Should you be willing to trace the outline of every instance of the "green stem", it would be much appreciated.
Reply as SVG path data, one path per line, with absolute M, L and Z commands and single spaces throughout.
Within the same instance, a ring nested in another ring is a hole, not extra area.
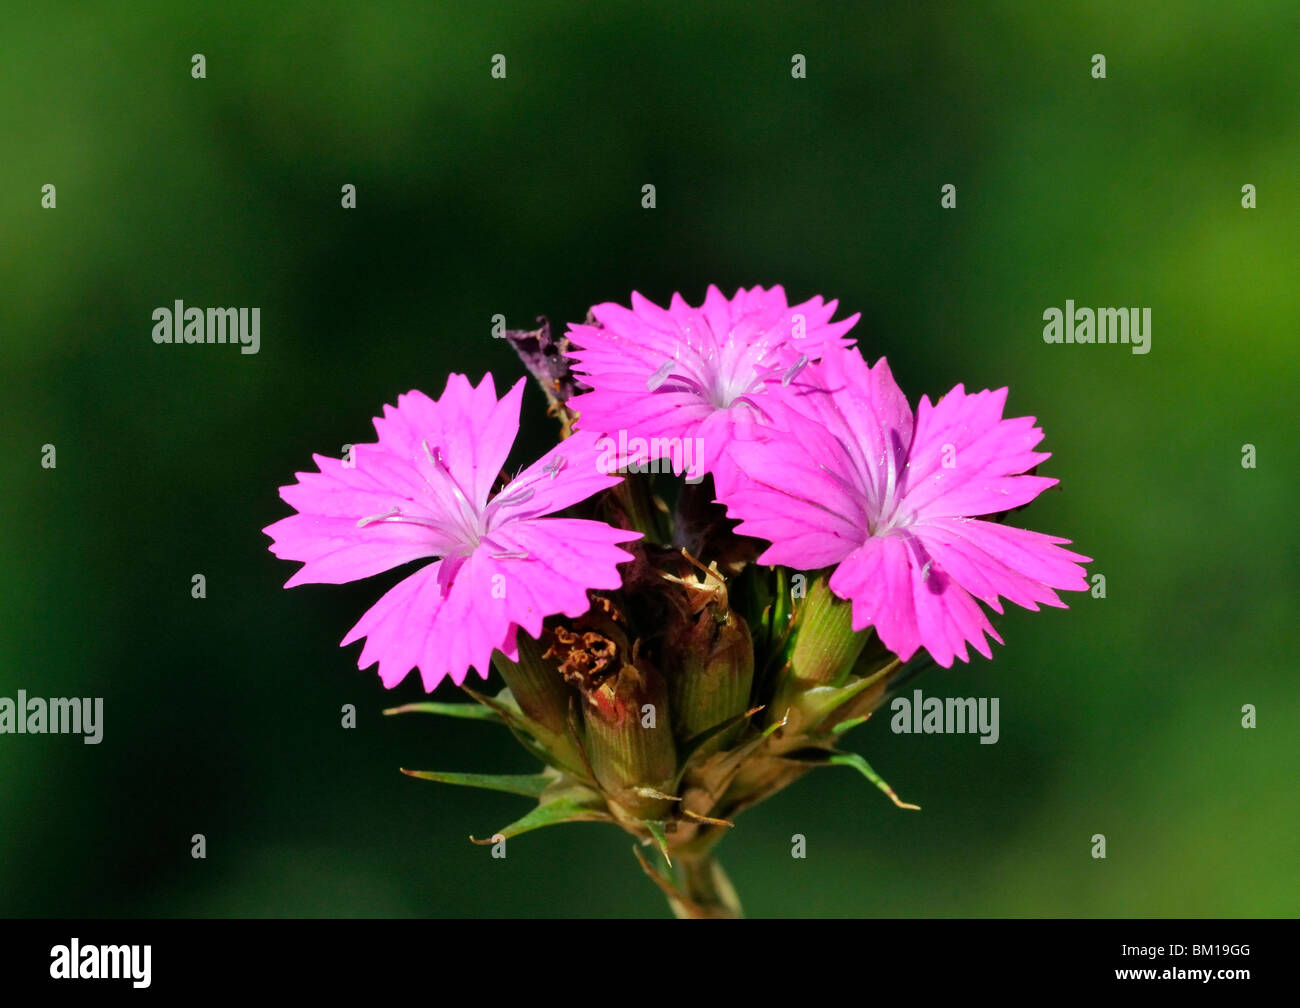
M 671 907 L 678 919 L 735 919 L 743 917 L 743 911 L 734 888 L 717 860 L 710 853 L 698 854 L 682 854 L 675 859 L 673 874 L 669 887 L 665 889 Z
M 633 530 L 641 532 L 651 542 L 663 541 L 659 518 L 659 511 L 655 505 L 649 479 L 635 474 L 630 474 L 611 490 L 614 498 L 626 516 Z

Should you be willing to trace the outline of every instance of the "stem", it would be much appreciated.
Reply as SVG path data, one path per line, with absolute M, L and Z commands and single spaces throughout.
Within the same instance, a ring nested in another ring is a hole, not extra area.
M 678 919 L 738 919 L 744 915 L 734 888 L 720 864 L 710 853 L 701 855 L 684 855 L 675 862 L 676 894 L 668 894 L 670 905 Z
M 720 865 L 709 850 L 675 852 L 671 874 L 666 876 L 651 866 L 638 847 L 633 849 L 643 868 L 666 895 L 670 906 L 678 919 L 738 919 L 744 916 L 736 891 Z
M 629 474 L 623 481 L 612 488 L 613 497 L 623 511 L 633 531 L 639 531 L 650 541 L 662 541 L 662 531 L 650 484 L 648 477 Z

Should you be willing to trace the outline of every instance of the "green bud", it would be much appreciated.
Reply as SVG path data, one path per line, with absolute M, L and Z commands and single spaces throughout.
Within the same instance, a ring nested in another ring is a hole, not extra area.
M 587 754 L 598 783 L 625 812 L 638 819 L 662 820 L 673 807 L 668 799 L 676 769 L 676 750 L 668 714 L 668 696 L 663 679 L 644 659 L 637 664 L 624 663 L 616 673 L 586 692 L 585 715 Z
M 750 690 L 754 683 L 754 644 L 744 620 L 727 605 L 727 591 L 723 587 L 714 599 L 704 604 L 678 646 L 681 657 L 672 676 L 673 727 L 681 739 L 689 739 L 748 710 Z M 704 748 L 716 750 L 734 739 L 745 727 L 739 724 L 707 742 Z
M 550 645 L 544 656 L 557 662 L 563 677 L 581 693 L 586 757 L 598 784 L 609 795 L 612 812 L 636 819 L 663 819 L 672 807 L 668 797 L 676 772 L 676 749 L 669 717 L 667 688 L 660 674 L 630 645 L 616 612 L 608 605 L 583 619 L 587 626 L 600 626 L 600 630 L 572 630 L 558 625 L 549 634 Z
M 567 687 L 556 663 L 543 657 L 544 646 L 521 630 L 517 634 L 518 661 L 511 661 L 499 651 L 493 653 L 493 663 L 502 676 L 521 711 L 532 720 L 559 735 L 567 734 L 569 708 L 573 695 L 571 690 Z
M 852 628 L 852 605 L 834 595 L 828 584 L 828 574 L 823 573 L 812 581 L 807 596 L 797 608 L 789 661 L 777 690 L 771 713 L 771 719 L 779 720 L 799 694 L 811 688 L 843 685 L 872 634 L 871 629 L 855 632 Z

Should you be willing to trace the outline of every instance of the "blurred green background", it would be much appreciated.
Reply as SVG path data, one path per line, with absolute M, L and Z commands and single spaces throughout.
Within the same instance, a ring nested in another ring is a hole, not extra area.
M 1296 674 L 1297 301 L 1298 9 L 1294 3 L 1098 3 L 1068 15 L 1033 4 L 859 5 L 664 2 L 641 8 L 575 3 L 78 5 L 57 12 L 6 2 L 0 80 L 0 327 L 4 368 L 0 695 L 103 696 L 106 734 L 98 747 L 67 736 L 0 736 L 0 915 L 666 915 L 664 900 L 637 868 L 626 835 L 603 824 L 561 827 L 512 840 L 504 862 L 467 842 L 517 817 L 526 800 L 408 780 L 396 768 L 527 772 L 532 763 L 500 728 L 424 718 L 383 719 L 382 707 L 422 696 L 414 677 L 391 694 L 337 641 L 398 574 L 340 587 L 280 588 L 295 567 L 272 558 L 260 529 L 288 512 L 275 491 L 320 453 L 370 438 L 370 417 L 413 386 L 437 395 L 451 369 L 512 382 L 519 365 L 488 329 L 496 312 L 516 326 L 581 319 L 591 303 L 781 282 L 796 300 L 821 293 L 864 315 L 855 333 L 870 359 L 886 354 L 908 395 L 1010 385 L 1010 413 L 1039 417 L 1059 485 L 1016 520 L 1073 539 L 1107 578 L 1107 598 L 1072 597 L 1069 611 L 1010 612 L 995 659 L 926 674 L 926 695 L 1000 697 L 1002 737 L 892 735 L 880 716 L 849 739 L 920 813 L 901 812 L 849 770 L 824 770 L 744 816 L 719 851 L 751 915 L 1295 915 L 1300 887 Z M 174 301 L 262 307 L 261 351 L 153 345 L 151 310 Z M 1151 307 L 1153 349 L 1044 345 L 1042 311 L 1070 298 L 1080 305 Z M 515 462 L 535 457 L 553 433 L 531 389 Z M 207 860 L 190 858 L 191 834 L 207 835 Z M 791 834 L 807 836 L 807 860 L 790 858 Z M 40 209 L 43 184 L 57 185 L 57 210 Z M 1090 857 L 1092 834 L 1107 835 L 1108 859 Z M 957 185 L 957 209 L 939 208 L 943 184 Z M 357 705 L 358 727 L 340 728 L 342 704 Z M 357 209 L 340 208 L 342 184 L 357 186 Z M 207 576 L 207 599 L 191 599 L 192 574 Z M 191 78 L 191 54 L 206 55 L 207 79 Z M 1106 55 L 1107 79 L 1091 78 L 1091 54 Z M 57 446 L 57 470 L 40 467 L 43 444 Z M 791 79 L 792 54 L 807 57 L 807 79 Z M 507 79 L 489 76 L 494 53 L 507 56 Z M 1240 726 L 1244 703 L 1257 705 L 1258 728 Z M 1240 207 L 1245 183 L 1257 186 L 1258 209 Z M 642 184 L 657 186 L 657 208 L 641 208 Z M 1242 469 L 1244 443 L 1257 446 L 1258 468 Z

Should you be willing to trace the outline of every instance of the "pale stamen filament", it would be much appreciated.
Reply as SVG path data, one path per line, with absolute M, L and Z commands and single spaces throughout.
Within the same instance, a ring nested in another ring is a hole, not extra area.
M 430 517 L 406 515 L 402 513 L 399 507 L 395 506 L 387 512 L 357 520 L 357 527 L 366 527 L 373 524 L 387 523 L 400 524 L 408 524 L 426 528 L 445 535 L 446 531 L 442 523 Z
M 491 502 L 498 507 L 505 507 L 526 502 L 534 496 L 535 492 L 531 487 L 523 486 L 513 490 L 508 494 L 500 495 Z
M 646 383 L 648 391 L 653 392 L 657 390 L 668 378 L 672 374 L 675 364 L 674 360 L 668 359 L 650 376 Z
M 793 380 L 809 363 L 810 359 L 808 355 L 804 353 L 793 366 L 786 371 L 782 378 L 782 387 L 788 387 Z
M 357 521 L 357 527 L 365 527 L 371 524 L 388 520 L 396 516 L 400 515 L 400 509 L 395 506 L 387 512 L 372 516 L 362 518 Z
M 431 465 L 445 477 L 455 498 L 460 511 L 461 524 L 469 540 L 476 543 L 481 533 L 479 511 L 471 502 L 458 483 L 442 456 L 441 446 L 431 450 L 426 438 L 422 443 L 427 458 Z

